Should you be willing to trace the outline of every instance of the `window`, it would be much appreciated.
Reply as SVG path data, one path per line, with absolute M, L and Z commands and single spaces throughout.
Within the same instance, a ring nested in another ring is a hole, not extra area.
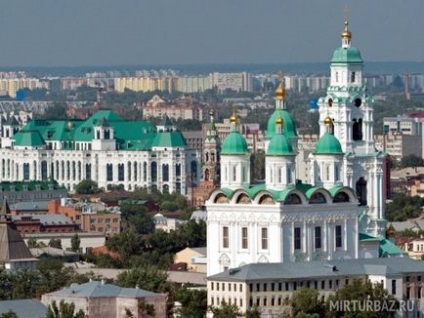
M 264 283 L 263 286 L 263 291 L 266 292 L 267 290 L 267 283 Z
M 410 298 L 410 287 L 407 287 L 406 290 L 406 299 L 409 300 Z
M 231 289 L 231 283 L 229 283 L 228 286 L 228 291 L 231 291 L 232 287 Z
M 271 291 L 274 291 L 275 289 L 275 284 L 273 283 L 271 283 Z
M 317 226 L 319 227 L 315 227 L 315 247 L 316 249 L 320 249 L 321 247 L 321 227 Z
M 265 250 L 268 249 L 268 229 L 266 228 L 261 228 L 261 248 Z
M 247 227 L 243 227 L 242 230 L 242 249 L 247 249 L 248 247 L 248 231 Z
M 214 288 L 214 282 L 211 282 L 211 289 L 213 292 Z
M 253 291 L 253 284 L 249 284 L 249 292 L 252 293 Z
M 356 77 L 356 73 L 355 72 L 351 72 L 351 82 L 354 83 L 356 78 L 354 77 Z
M 294 227 L 294 249 L 296 250 L 300 250 L 301 248 L 301 229 L 300 227 L 296 227 L 295 229 Z
M 349 279 L 345 279 L 345 285 L 348 285 L 349 283 Z
M 125 178 L 124 171 L 124 164 L 118 164 L 118 181 L 124 181 L 124 176 Z
M 225 283 L 222 283 L 222 287 L 221 285 L 222 288 L 222 291 L 225 291 Z
M 225 226 L 224 228 L 223 226 L 223 239 L 222 244 L 223 248 L 229 248 L 229 228 Z
M 406 276 L 406 282 L 410 282 L 410 276 Z
M 321 281 L 321 289 L 325 289 L 325 281 L 323 281 L 325 280 Z
M 233 168 L 233 181 L 236 181 L 237 176 L 236 167 L 235 165 Z
M 260 285 L 258 282 L 256 285 L 256 291 L 259 292 L 260 290 Z
M 341 248 L 342 246 L 342 226 L 340 225 L 336 225 L 335 230 L 335 240 L 336 248 Z
M 297 283 L 295 282 L 293 282 L 293 290 L 297 290 Z
M 332 280 L 329 280 L 329 289 L 332 289 L 333 287 L 333 285 L 332 282 L 333 284 Z
M 241 284 L 239 284 L 239 292 L 242 292 L 243 290 L 243 285 Z
M 392 279 L 392 295 L 396 294 L 396 279 Z
M 421 291 L 421 287 L 418 287 L 417 290 L 417 298 L 420 299 L 421 299 L 421 294 L 422 296 Z
M 106 168 L 107 172 L 107 181 L 113 181 L 113 165 L 111 164 L 107 164 Z

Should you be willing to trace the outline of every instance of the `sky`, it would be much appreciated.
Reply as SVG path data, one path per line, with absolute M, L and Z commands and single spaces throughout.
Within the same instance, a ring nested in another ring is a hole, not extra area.
M 346 1 L 332 0 L 0 0 L 0 66 L 97 66 L 203 64 L 252 64 L 329 62 L 333 49 L 340 45 L 340 33 L 343 28 L 345 5 L 350 7 L 349 18 L 353 46 L 359 48 L 365 61 L 424 61 L 424 0 L 350 0 Z

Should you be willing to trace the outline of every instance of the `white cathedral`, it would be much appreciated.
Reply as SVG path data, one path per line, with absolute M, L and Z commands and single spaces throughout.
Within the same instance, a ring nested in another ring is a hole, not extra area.
M 331 63 L 331 80 L 326 96 L 319 99 L 320 137 L 314 152 L 310 156 L 311 173 L 309 185 L 296 180 L 296 163 L 297 135 L 294 121 L 286 108 L 284 87 L 280 85 L 276 92 L 276 108 L 268 122 L 266 137 L 266 177 L 264 183 L 254 184 L 250 182 L 250 155 L 245 138 L 236 130 L 237 118 L 233 115 L 230 119 L 234 128 L 223 142 L 220 157 L 220 188 L 214 191 L 206 202 L 208 244 L 207 248 L 208 266 L 207 272 L 208 276 L 249 263 L 274 262 L 297 262 L 304 261 L 388 257 L 402 255 L 401 251 L 385 237 L 386 223 L 384 218 L 385 154 L 376 150 L 373 137 L 373 99 L 368 94 L 363 79 L 363 61 L 359 50 L 350 45 L 352 36 L 346 20 L 344 30 L 341 34 L 342 45 L 334 51 Z

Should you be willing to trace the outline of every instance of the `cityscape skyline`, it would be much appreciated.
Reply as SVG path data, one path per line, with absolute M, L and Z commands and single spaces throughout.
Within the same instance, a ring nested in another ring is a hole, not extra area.
M 328 61 L 332 51 L 340 42 L 339 34 L 343 27 L 344 9 L 346 3 L 350 8 L 349 17 L 354 46 L 360 47 L 367 62 L 411 61 L 424 62 L 424 42 L 417 40 L 424 23 L 419 17 L 424 8 L 424 3 L 419 0 L 410 0 L 407 6 L 394 0 L 368 2 L 364 0 L 339 2 L 328 0 L 313 2 L 303 0 L 294 2 L 270 0 L 265 3 L 252 0 L 232 1 L 217 0 L 210 3 L 187 0 L 176 2 L 165 0 L 150 2 L 139 0 L 125 0 L 119 2 L 104 0 L 102 4 L 80 0 L 69 2 L 45 0 L 35 2 L 21 0 L 3 4 L 0 16 L 0 41 L 5 44 L 0 53 L 2 67 L 19 66 L 151 65 L 172 64 L 206 64 L 311 63 Z

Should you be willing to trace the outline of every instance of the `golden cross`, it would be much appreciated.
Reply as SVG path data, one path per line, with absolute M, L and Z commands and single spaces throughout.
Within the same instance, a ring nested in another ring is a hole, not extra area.
M 345 22 L 349 21 L 348 20 L 348 17 L 350 10 L 349 6 L 346 4 L 344 10 Z

